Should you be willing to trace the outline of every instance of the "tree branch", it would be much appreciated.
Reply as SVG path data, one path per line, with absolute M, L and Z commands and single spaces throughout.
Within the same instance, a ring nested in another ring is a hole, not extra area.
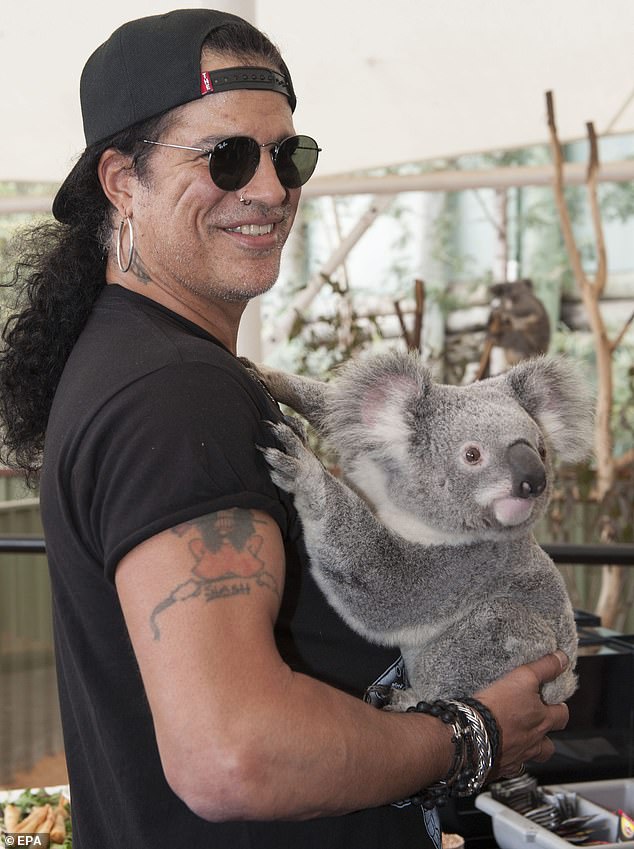
M 555 169 L 554 196 L 559 215 L 562 233 L 572 270 L 586 308 L 590 309 L 592 297 L 591 286 L 584 272 L 580 254 L 576 245 L 569 212 L 565 199 L 563 173 L 563 153 L 561 144 L 558 137 L 556 125 L 553 93 L 549 90 L 546 95 L 547 118 L 550 135 L 550 140 Z
M 394 306 L 396 314 L 398 318 L 401 329 L 402 334 L 407 346 L 408 350 L 410 349 L 411 345 L 410 335 L 404 320 L 404 317 L 400 305 L 399 301 L 394 301 Z
M 597 269 L 595 278 L 596 296 L 600 297 L 604 292 L 607 281 L 607 261 L 606 250 L 597 190 L 597 181 L 599 166 L 598 143 L 593 123 L 589 121 L 586 125 L 590 147 L 590 152 L 587 176 L 588 197 L 597 253 Z
M 625 323 L 621 330 L 617 336 L 614 340 L 610 342 L 610 353 L 612 354 L 617 349 L 626 333 L 628 329 L 634 320 L 634 311 Z
M 421 340 L 423 325 L 423 320 L 425 305 L 425 285 L 423 280 L 415 279 L 415 313 L 414 338 L 418 351 L 421 347 Z
M 414 328 L 411 334 L 408 330 L 404 318 L 404 314 L 398 301 L 393 302 L 394 308 L 400 324 L 402 334 L 408 350 L 420 352 L 421 348 L 421 339 L 425 298 L 424 282 L 419 279 L 415 279 L 415 286 Z
M 634 463 L 634 449 L 631 449 L 622 455 L 615 459 L 615 469 L 619 471 Z

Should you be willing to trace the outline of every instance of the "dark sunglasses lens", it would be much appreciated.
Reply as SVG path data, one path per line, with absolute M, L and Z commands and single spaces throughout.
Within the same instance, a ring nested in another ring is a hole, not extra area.
M 218 143 L 209 159 L 209 169 L 212 180 L 216 186 L 224 191 L 235 191 L 247 185 L 254 175 L 259 164 L 260 150 L 256 141 L 247 137 L 232 137 Z
M 280 145 L 275 158 L 275 166 L 278 177 L 282 185 L 289 189 L 297 188 L 305 184 L 312 175 L 318 162 L 319 148 L 316 141 L 309 136 L 299 135 L 284 140 Z

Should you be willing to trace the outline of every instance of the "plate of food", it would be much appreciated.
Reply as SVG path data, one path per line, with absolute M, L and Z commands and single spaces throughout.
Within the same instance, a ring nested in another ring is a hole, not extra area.
M 19 789 L 0 792 L 0 833 L 3 837 L 4 846 L 20 845 L 58 847 L 65 849 L 72 849 L 72 839 L 70 819 L 70 801 L 69 788 L 64 786 L 35 789 Z M 31 839 L 18 840 L 19 836 L 31 835 Z M 43 839 L 46 834 L 47 841 Z

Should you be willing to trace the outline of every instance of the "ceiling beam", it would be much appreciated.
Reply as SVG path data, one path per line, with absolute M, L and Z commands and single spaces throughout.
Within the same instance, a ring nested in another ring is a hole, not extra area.
M 501 168 L 447 171 L 432 171 L 419 174 L 370 176 L 362 175 L 351 176 L 335 175 L 328 177 L 316 177 L 303 187 L 303 197 L 335 196 L 361 194 L 384 195 L 405 192 L 451 192 L 476 189 L 553 185 L 554 169 L 549 163 L 541 166 L 514 166 Z M 50 212 L 54 196 L 25 196 L 0 197 L 0 214 Z M 634 181 L 634 159 L 602 163 L 599 169 L 598 180 L 602 182 L 625 182 Z M 585 182 L 587 170 L 585 163 L 575 163 L 564 164 L 564 183 L 571 185 L 579 185 Z
M 554 181 L 554 169 L 551 163 L 539 166 L 509 166 L 500 168 L 444 171 L 431 171 L 419 174 L 371 176 L 362 175 L 350 176 L 314 177 L 303 189 L 304 197 L 313 197 L 325 195 L 378 194 L 389 194 L 418 191 L 449 192 L 476 189 L 552 185 Z M 604 162 L 599 168 L 598 179 L 603 182 L 626 182 L 634 180 L 634 160 Z M 574 162 L 564 164 L 564 182 L 571 185 L 584 183 L 586 179 L 587 164 Z

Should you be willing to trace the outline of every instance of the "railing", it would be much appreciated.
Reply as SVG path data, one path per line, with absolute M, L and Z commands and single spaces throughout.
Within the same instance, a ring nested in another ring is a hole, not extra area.
M 545 543 L 541 545 L 557 564 L 576 564 L 599 565 L 604 564 L 630 566 L 634 566 L 634 544 L 580 544 L 558 543 Z M 21 536 L 0 536 L 0 554 L 17 553 L 45 554 L 45 541 L 42 537 Z
M 574 564 L 601 565 L 605 564 L 627 566 L 634 566 L 634 544 L 581 544 L 559 543 L 545 543 L 541 545 L 556 563 L 561 564 Z
M 43 538 L 25 536 L 23 537 L 0 537 L 0 554 L 20 553 L 39 554 L 46 554 L 45 542 Z

